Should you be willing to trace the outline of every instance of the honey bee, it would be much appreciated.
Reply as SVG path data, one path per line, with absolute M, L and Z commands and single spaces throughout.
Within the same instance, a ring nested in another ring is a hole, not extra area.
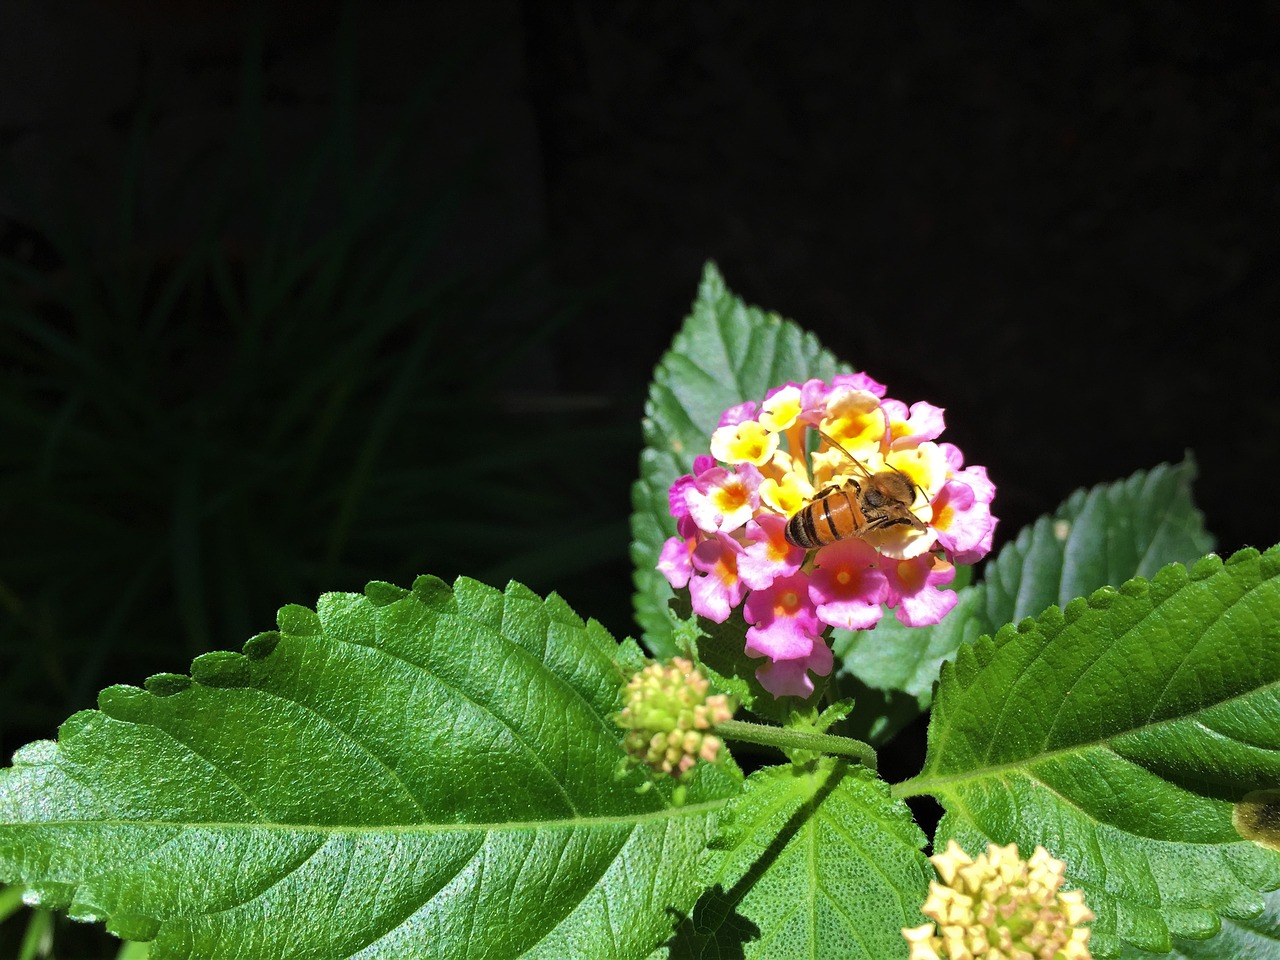
M 863 475 L 861 482 L 852 478 L 843 483 L 826 487 L 788 519 L 784 535 L 789 543 L 808 550 L 898 525 L 908 525 L 923 531 L 927 526 L 910 511 L 921 491 L 905 472 L 893 467 L 873 473 L 834 439 L 819 430 L 820 435 L 854 464 Z

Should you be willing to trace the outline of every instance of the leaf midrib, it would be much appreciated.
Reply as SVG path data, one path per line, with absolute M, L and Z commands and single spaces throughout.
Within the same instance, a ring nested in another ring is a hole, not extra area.
M 967 771 L 940 775 L 928 775 L 922 773 L 892 786 L 891 792 L 897 799 L 935 792 L 929 785 L 945 786 L 998 776 L 1007 772 L 1018 772 L 1038 780 L 1028 768 L 1033 765 L 1097 747 L 1105 748 L 1127 762 L 1137 764 L 1114 747 L 1113 741 L 1121 737 L 1139 735 L 1166 725 L 1187 721 L 1208 710 L 1229 704 L 1245 697 L 1254 696 L 1280 686 L 1279 679 L 1274 681 L 1204 705 L 1193 711 L 1125 729 L 1091 741 L 1076 743 L 1009 762 L 979 767 Z
M 588 828 L 641 824 L 685 817 L 695 817 L 718 811 L 726 805 L 731 797 L 677 807 L 670 807 L 642 813 L 591 817 L 577 817 L 554 820 L 481 822 L 471 823 L 384 824 L 378 825 L 336 825 L 289 823 L 266 821 L 178 821 L 139 819 L 97 819 L 57 820 L 4 824 L 0 827 L 9 827 L 41 829 L 63 827 L 91 827 L 102 826 L 116 828 L 139 827 L 202 830 L 260 830 L 289 832 L 338 834 L 387 833 L 404 834 L 421 833 L 477 832 Z
M 1188 581 L 1153 602 L 1150 608 L 1137 620 L 1111 639 L 1110 646 L 1091 661 L 1082 664 L 1083 669 L 1073 680 L 1073 684 L 1078 683 L 1098 665 L 1105 654 L 1148 622 L 1170 602 L 1185 591 L 1194 581 Z M 1024 666 L 1021 674 L 1014 680 L 991 729 L 993 734 L 987 742 L 984 762 L 991 754 L 997 741 L 996 735 L 1002 729 L 1006 712 L 1020 699 L 1015 695 L 1019 686 L 1031 677 L 1031 667 L 1045 656 L 1061 636 L 1061 631 L 1054 637 L 1046 637 L 1032 659 Z M 1231 702 L 1239 697 L 1265 690 L 1268 685 L 1250 689 L 1185 714 L 1111 734 L 1094 741 L 1073 745 L 1045 754 L 1037 754 L 1036 758 L 1053 756 L 1071 750 L 1106 744 L 1116 737 L 1157 727 L 1164 723 L 1194 716 L 1207 709 Z M 1234 607 L 1274 578 L 1268 574 L 1255 583 L 1248 585 L 1218 612 L 1215 621 L 1220 622 Z M 1184 667 L 1191 654 L 1212 624 L 1206 624 L 1192 647 L 1186 651 L 1174 670 L 1174 675 Z M 937 750 L 930 749 L 929 756 L 946 752 L 942 746 L 951 736 L 952 730 L 949 726 L 943 726 Z M 991 767 L 981 767 L 977 770 L 993 770 L 1016 769 L 1022 761 Z M 1064 703 L 1059 708 L 1045 734 L 1046 739 L 1057 726 Z M 1162 698 L 1171 680 L 1171 674 L 1162 690 Z M 923 770 L 921 775 L 904 782 L 910 783 L 924 776 Z M 946 775 L 964 779 L 966 774 Z M 1152 706 L 1153 712 L 1158 703 Z

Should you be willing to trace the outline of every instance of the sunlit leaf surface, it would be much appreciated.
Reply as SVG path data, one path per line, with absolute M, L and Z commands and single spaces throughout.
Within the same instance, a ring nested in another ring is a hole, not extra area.
M 900 928 L 925 922 L 919 911 L 934 871 L 920 850 L 926 840 L 904 803 L 890 799 L 886 785 L 865 770 L 829 759 L 806 765 L 773 767 L 750 776 L 745 794 L 730 806 L 722 832 L 713 845 L 720 855 L 709 861 L 708 889 L 672 945 L 671 957 L 743 957 L 759 960 L 887 960 L 906 957 L 908 950 Z
M 1225 563 L 1211 555 L 1188 569 L 1171 564 L 1150 580 L 1138 579 L 1046 611 L 961 649 L 954 664 L 944 666 L 931 724 L 924 772 L 898 791 L 933 793 L 947 809 L 934 848 L 952 836 L 969 851 L 1015 840 L 1026 854 L 1038 843 L 1068 864 L 1068 883 L 1081 888 L 1097 917 L 1094 927 L 1095 955 L 1114 957 L 1122 941 L 1152 951 L 1169 950 L 1172 935 L 1191 938 L 1214 932 L 1221 917 L 1247 921 L 1262 909 L 1262 893 L 1280 886 L 1280 854 L 1241 838 L 1232 825 L 1233 802 L 1280 779 L 1280 547 L 1263 554 L 1243 550 Z
M 840 658 L 841 670 L 876 690 L 902 692 L 915 699 L 919 710 L 927 709 L 942 661 L 953 658 L 959 646 L 1054 604 L 1062 606 L 1101 587 L 1118 585 L 1134 576 L 1150 577 L 1165 563 L 1190 563 L 1214 548 L 1191 496 L 1195 465 L 1189 460 L 1177 465 L 1163 464 L 1118 481 L 1075 491 L 1054 513 L 1025 528 L 984 567 L 982 582 L 960 589 L 960 603 L 940 623 L 927 627 L 908 627 L 887 616 L 870 632 L 834 631 L 833 647 Z M 898 726 L 915 714 L 905 713 L 892 723 Z
M 375 582 L 362 594 L 326 594 L 315 609 L 284 607 L 277 631 L 257 636 L 239 653 L 211 653 L 195 660 L 191 674 L 152 677 L 146 688 L 112 687 L 100 694 L 99 709 L 71 716 L 55 741 L 33 742 L 0 777 L 0 878 L 26 887 L 29 899 L 97 919 L 128 940 L 154 940 L 153 960 L 169 958 L 612 957 L 643 956 L 660 944 L 700 893 L 696 864 L 720 807 L 740 786 L 732 771 L 709 767 L 677 806 L 664 786 L 637 791 L 647 780 L 639 770 L 616 779 L 620 733 L 611 721 L 621 681 L 615 641 L 595 623 L 584 624 L 555 596 L 545 601 L 516 585 L 502 592 L 462 579 L 452 588 L 424 577 L 409 591 Z

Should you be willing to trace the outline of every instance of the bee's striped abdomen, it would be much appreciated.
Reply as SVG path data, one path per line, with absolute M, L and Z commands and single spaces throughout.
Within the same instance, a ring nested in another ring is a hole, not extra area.
M 855 501 L 845 487 L 809 502 L 788 520 L 784 533 L 786 539 L 794 545 L 807 549 L 819 547 L 858 535 L 860 515 Z

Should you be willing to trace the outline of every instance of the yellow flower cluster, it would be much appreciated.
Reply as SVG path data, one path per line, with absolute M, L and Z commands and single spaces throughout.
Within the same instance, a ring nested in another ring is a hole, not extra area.
M 707 732 L 716 724 L 731 718 L 733 710 L 725 695 L 708 695 L 709 682 L 687 658 L 675 657 L 666 665 L 654 663 L 637 672 L 624 688 L 624 706 L 615 721 L 628 731 L 622 746 L 632 758 L 664 773 L 682 777 L 692 769 L 699 758 L 713 763 L 718 759 L 722 744 L 720 738 Z
M 945 852 L 930 858 L 943 882 L 933 882 L 922 912 L 937 922 L 902 930 L 911 948 L 909 960 L 1091 960 L 1088 922 L 1095 918 L 1078 891 L 1059 892 L 1065 876 L 1065 863 L 1053 858 L 1039 845 L 1029 860 L 1022 860 L 1015 844 L 1003 847 L 993 844 L 974 861 L 952 839 Z

